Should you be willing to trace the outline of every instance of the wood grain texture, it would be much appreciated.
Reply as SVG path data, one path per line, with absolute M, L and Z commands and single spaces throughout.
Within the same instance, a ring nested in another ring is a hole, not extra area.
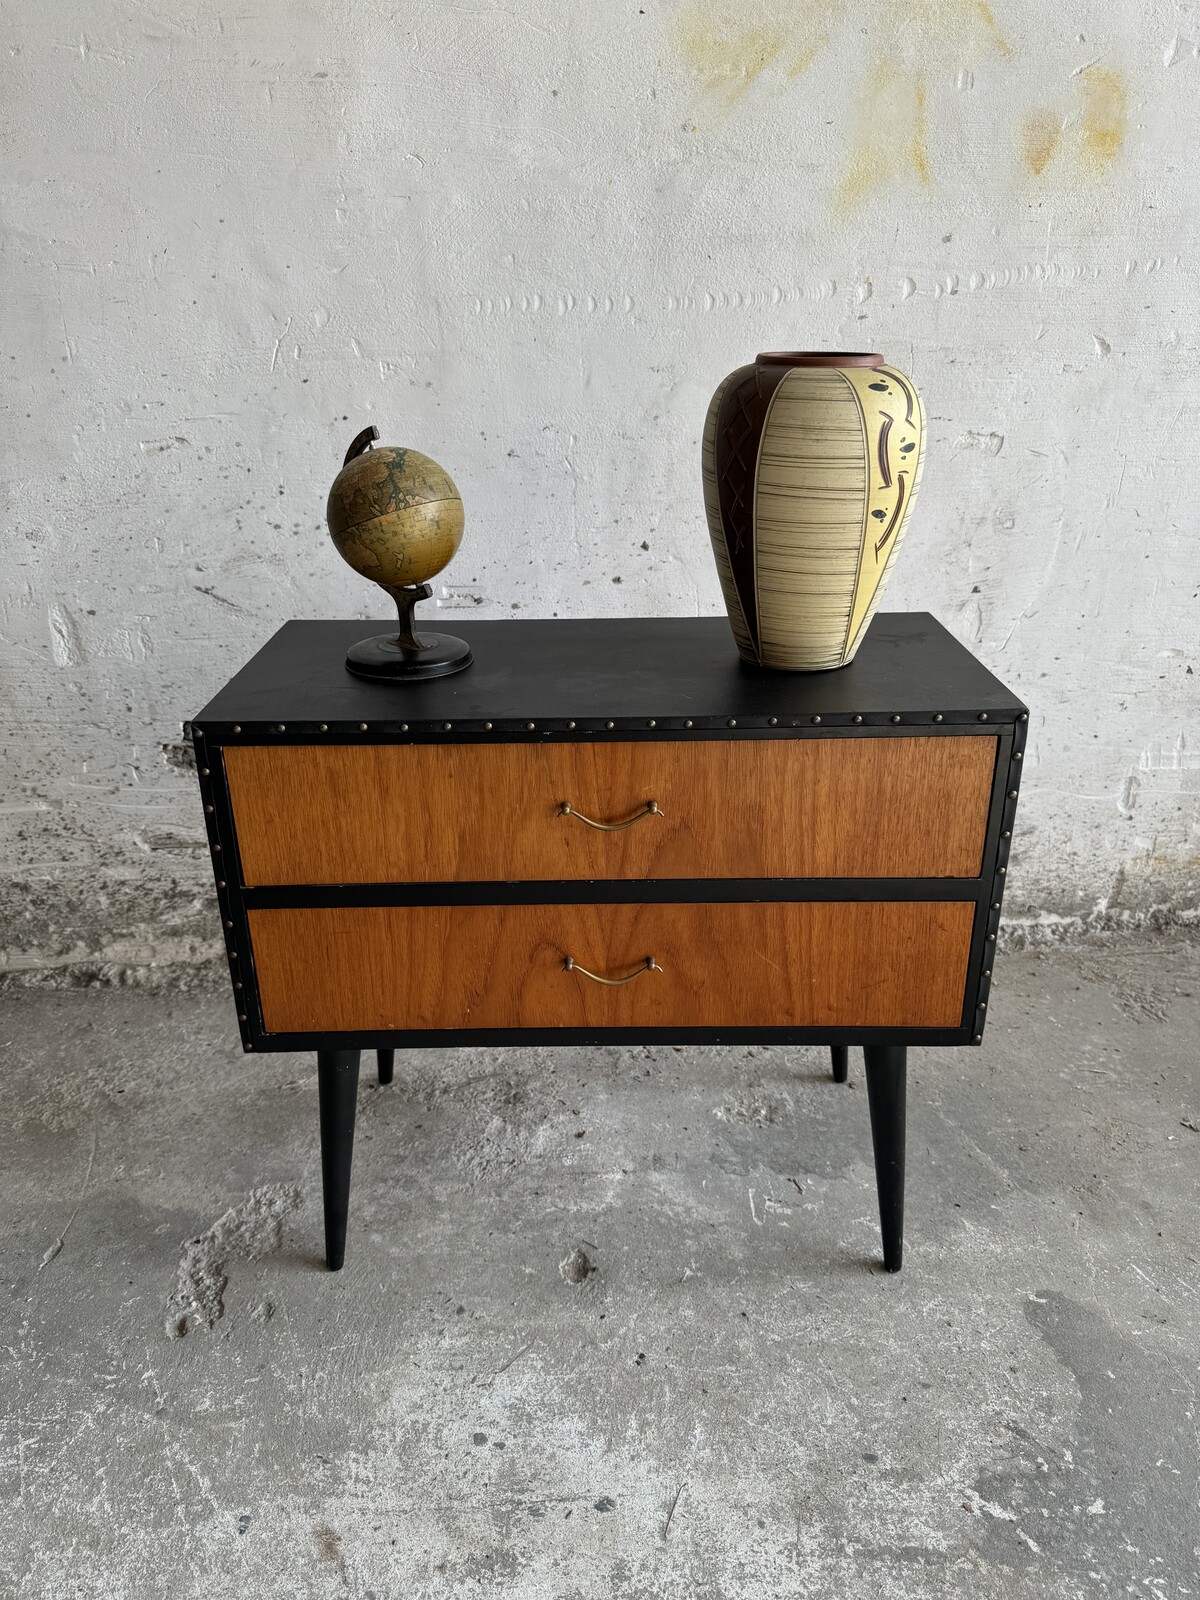
M 996 740 L 982 736 L 792 740 L 596 742 L 544 745 L 493 744 L 230 747 L 224 752 L 246 885 L 699 877 L 973 877 L 980 871 Z M 595 821 L 613 822 L 633 816 L 653 799 L 661 811 L 620 832 L 602 833 L 558 812 L 564 801 Z
M 670 905 L 315 908 L 251 911 L 249 919 L 265 1027 L 268 1032 L 551 1027 L 813 1026 L 952 1027 L 960 1024 L 974 905 L 968 902 L 796 902 Z M 601 976 L 626 977 L 652 955 L 661 967 L 621 987 L 607 988 L 563 967 L 566 956 Z

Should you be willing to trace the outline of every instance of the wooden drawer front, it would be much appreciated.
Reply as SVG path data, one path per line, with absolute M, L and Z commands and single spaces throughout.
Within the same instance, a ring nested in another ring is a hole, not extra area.
M 245 882 L 249 885 L 396 882 L 731 877 L 974 877 L 980 870 L 997 740 L 983 736 L 669 742 L 228 747 L 225 755 Z M 634 817 L 654 800 L 660 810 L 617 832 L 603 832 L 559 811 L 564 801 L 593 821 L 611 823 Z
M 368 1030 L 581 1027 L 856 1026 L 950 1028 L 960 1026 L 974 906 L 971 902 L 738 903 L 261 909 L 248 913 L 265 1030 L 270 1033 Z M 565 957 L 603 977 L 625 977 L 653 956 L 660 967 L 618 987 L 606 987 L 564 967 Z

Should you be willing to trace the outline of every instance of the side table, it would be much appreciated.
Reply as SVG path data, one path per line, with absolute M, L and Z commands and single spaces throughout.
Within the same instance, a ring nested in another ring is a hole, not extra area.
M 400 687 L 353 678 L 343 667 L 347 647 L 379 626 L 359 621 L 288 622 L 192 722 L 200 785 L 244 1050 L 317 1052 L 327 1261 L 333 1271 L 344 1261 L 360 1051 L 376 1049 L 381 1081 L 390 1081 L 396 1048 L 433 1045 L 818 1043 L 831 1047 L 834 1080 L 846 1082 L 848 1047 L 863 1047 L 886 1269 L 899 1270 L 902 1256 L 907 1045 L 981 1044 L 1028 717 L 1025 707 L 929 615 L 879 613 L 853 664 L 830 674 L 781 674 L 742 665 L 723 618 L 481 622 L 465 629 L 476 663 L 461 675 Z

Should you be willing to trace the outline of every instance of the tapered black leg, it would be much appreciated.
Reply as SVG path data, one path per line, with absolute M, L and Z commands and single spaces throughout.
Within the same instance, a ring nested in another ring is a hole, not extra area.
M 319 1114 L 327 1265 L 331 1271 L 338 1271 L 344 1263 L 360 1054 L 359 1050 L 325 1050 L 318 1053 Z
M 380 1085 L 387 1085 L 393 1082 L 395 1049 L 379 1049 L 377 1053 L 378 1075 L 378 1081 Z
M 834 1082 L 843 1084 L 848 1082 L 848 1046 L 831 1046 L 832 1068 Z
M 864 1055 L 876 1173 L 885 1270 L 900 1271 L 902 1261 L 905 1160 L 906 1064 L 906 1047 L 891 1045 L 865 1045 Z

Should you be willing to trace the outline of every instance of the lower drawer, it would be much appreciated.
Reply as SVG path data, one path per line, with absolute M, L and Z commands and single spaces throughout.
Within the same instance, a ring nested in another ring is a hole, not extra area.
M 259 909 L 248 915 L 266 1033 L 389 1030 L 774 1026 L 949 1028 L 960 1026 L 974 910 L 973 902 L 851 902 L 451 906 Z

